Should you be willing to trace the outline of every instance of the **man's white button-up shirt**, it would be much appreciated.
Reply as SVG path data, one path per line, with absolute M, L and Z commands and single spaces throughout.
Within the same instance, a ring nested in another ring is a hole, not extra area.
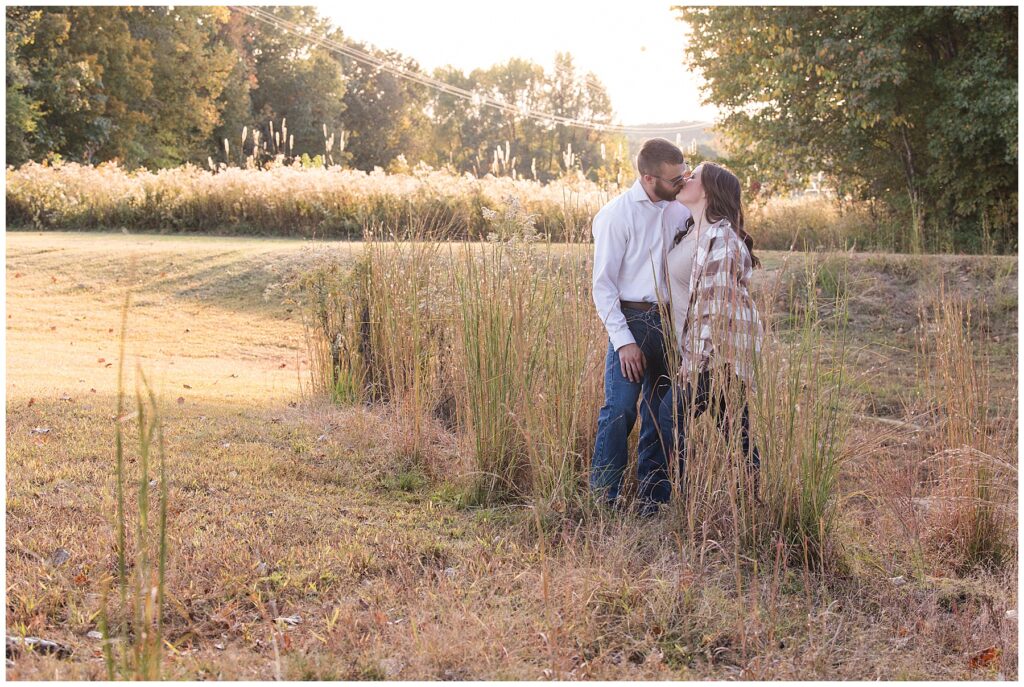
M 668 302 L 665 275 L 665 252 L 676 232 L 689 216 L 689 211 L 675 201 L 651 201 L 638 178 L 632 187 L 602 207 L 593 220 L 592 228 L 595 244 L 593 280 L 593 298 L 614 349 L 635 342 L 621 309 L 620 301 Z

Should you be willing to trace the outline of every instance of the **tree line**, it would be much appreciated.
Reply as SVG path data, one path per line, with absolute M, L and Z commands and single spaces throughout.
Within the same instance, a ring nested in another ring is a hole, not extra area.
M 730 160 L 754 176 L 785 186 L 798 185 L 822 171 L 841 195 L 859 199 L 882 199 L 907 225 L 908 249 L 1017 250 L 1018 9 L 1014 7 L 754 7 L 675 7 L 693 30 L 687 56 L 708 83 L 707 98 L 727 113 L 718 128 L 731 144 Z
M 305 155 L 364 170 L 421 161 L 479 175 L 491 172 L 548 180 L 576 168 L 594 180 L 606 180 L 630 169 L 627 140 L 622 136 L 551 123 L 489 107 L 430 88 L 332 50 L 308 37 L 312 35 L 351 46 L 415 73 L 423 73 L 416 61 L 392 50 L 383 50 L 349 39 L 311 7 L 287 6 L 261 8 L 309 33 L 300 36 L 225 7 L 7 7 L 7 165 L 53 156 L 90 164 L 116 160 L 127 167 L 167 168 L 183 164 L 240 163 L 283 155 L 291 159 Z M 579 72 L 570 54 L 560 53 L 551 72 L 524 58 L 467 73 L 449 65 L 429 75 L 458 87 L 495 97 L 521 110 L 526 108 L 600 124 L 612 123 L 612 103 L 597 76 Z

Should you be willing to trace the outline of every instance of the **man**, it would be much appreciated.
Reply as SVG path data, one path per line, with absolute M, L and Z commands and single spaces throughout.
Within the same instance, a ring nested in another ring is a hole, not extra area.
M 662 448 L 656 422 L 657 408 L 670 387 L 665 364 L 665 345 L 658 303 L 668 303 L 663 258 L 672 238 L 689 216 L 688 210 L 673 201 L 689 169 L 679 148 L 663 138 L 646 140 L 636 160 L 639 177 L 632 187 L 605 205 L 594 218 L 595 259 L 593 277 L 593 299 L 610 338 L 605 361 L 605 402 L 600 412 L 590 479 L 592 492 L 609 505 L 616 505 L 627 460 L 627 442 L 637 417 L 639 399 L 641 422 L 639 441 L 638 471 L 641 477 L 661 463 Z M 643 506 L 645 514 L 650 514 L 652 503 Z M 665 210 L 671 206 L 672 211 L 666 217 Z

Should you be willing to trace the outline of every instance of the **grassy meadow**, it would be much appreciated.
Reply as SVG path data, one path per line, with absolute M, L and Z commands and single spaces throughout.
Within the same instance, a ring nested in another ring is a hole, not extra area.
M 72 162 L 30 163 L 6 169 L 6 218 L 9 226 L 22 229 L 158 231 L 164 233 L 288 236 L 321 239 L 361 239 L 366 226 L 383 226 L 400 236 L 429 234 L 433 238 L 484 240 L 492 230 L 484 211 L 514 199 L 535 218 L 536 230 L 553 241 L 577 241 L 589 236 L 589 220 L 603 204 L 622 191 L 615 182 L 595 183 L 575 171 L 549 184 L 505 174 L 459 175 L 421 163 L 402 172 L 386 173 L 379 168 L 370 173 L 338 166 L 306 166 L 279 156 L 261 168 L 212 165 L 210 170 L 190 165 L 156 171 L 127 170 L 115 163 L 84 165 Z M 753 197 L 745 210 L 748 226 L 761 248 L 773 250 L 869 250 L 903 252 L 911 250 L 902 221 L 878 203 L 842 202 L 827 196 L 785 197 Z M 927 251 L 955 253 L 951 225 L 944 225 L 927 237 Z M 992 237 L 984 237 L 974 252 L 993 253 Z
M 763 440 L 764 486 L 758 500 L 745 498 L 711 422 L 701 421 L 694 439 L 703 448 L 683 497 L 653 522 L 591 504 L 584 486 L 599 406 L 605 338 L 589 297 L 590 245 L 549 243 L 532 236 L 524 202 L 495 215 L 479 208 L 483 242 L 433 241 L 424 219 L 416 241 L 395 241 L 379 230 L 359 242 L 95 232 L 7 232 L 7 634 L 52 639 L 73 651 L 68 657 L 23 651 L 7 668 L 8 679 L 102 679 L 108 676 L 101 622 L 119 653 L 144 643 L 138 614 L 103 597 L 118 567 L 115 426 L 125 433 L 126 502 L 135 503 L 139 484 L 167 489 L 167 561 L 159 619 L 159 676 L 180 679 L 1017 679 L 1017 263 L 1015 257 L 763 251 L 753 286 L 773 340 L 754 402 L 754 434 Z M 166 484 L 142 471 L 138 416 L 117 414 L 121 306 L 129 289 L 124 390 L 133 413 L 138 361 L 156 395 L 166 459 Z M 129 505 L 129 540 L 147 536 Z M 583 235 L 572 219 L 563 219 L 569 236 Z

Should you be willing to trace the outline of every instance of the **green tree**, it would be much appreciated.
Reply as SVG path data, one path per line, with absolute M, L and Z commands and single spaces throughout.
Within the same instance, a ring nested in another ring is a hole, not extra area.
M 908 248 L 938 247 L 949 226 L 969 227 L 967 233 L 977 237 L 982 223 L 1004 218 L 1003 237 L 1016 234 L 1016 8 L 869 7 L 741 7 L 679 8 L 680 16 L 694 29 L 687 55 L 708 81 L 708 99 L 728 113 L 720 125 L 732 142 L 736 159 L 759 175 L 789 185 L 799 185 L 811 174 L 824 170 L 842 193 L 883 199 L 906 214 Z M 952 176 L 964 168 L 982 175 L 985 182 L 968 187 L 965 178 L 958 186 Z
M 344 98 L 345 112 L 343 119 L 344 127 L 349 134 L 346 150 L 352 165 L 358 169 L 371 170 L 376 166 L 385 167 L 401 154 L 411 163 L 430 157 L 430 121 L 424 109 L 429 99 L 429 89 L 423 85 L 384 69 L 350 57 L 339 57 L 347 80 L 347 90 Z M 348 41 L 348 45 L 383 61 L 392 67 L 410 73 L 420 73 L 418 63 L 394 51 L 381 51 L 360 42 Z
M 18 51 L 35 41 L 36 28 L 42 15 L 41 11 L 23 7 L 11 7 L 7 9 L 6 36 L 6 164 L 18 165 L 32 158 L 36 147 L 37 134 L 42 116 L 43 102 L 32 95 L 32 75 L 27 65 L 18 57 Z
M 229 19 L 230 11 L 223 7 L 176 6 L 172 8 L 150 7 L 135 15 L 134 34 L 149 45 L 152 56 L 152 91 L 146 109 L 150 119 L 149 134 L 147 138 L 147 163 L 159 167 L 172 167 L 187 161 L 202 164 L 209 156 L 217 154 L 217 144 L 212 134 L 218 125 L 224 104 L 220 97 L 236 60 L 230 48 L 219 41 L 219 28 Z

